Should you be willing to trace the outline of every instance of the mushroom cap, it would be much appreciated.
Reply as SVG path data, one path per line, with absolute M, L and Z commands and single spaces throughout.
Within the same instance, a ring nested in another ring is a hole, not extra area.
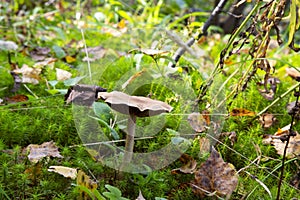
M 173 109 L 171 106 L 164 102 L 156 100 L 151 99 L 146 97 L 138 96 L 131 96 L 124 93 L 122 92 L 114 91 L 112 92 L 99 92 L 98 94 L 98 98 L 100 98 L 104 100 L 111 108 L 123 114 L 132 115 L 134 115 L 140 117 L 146 117 L 158 115 L 162 113 L 169 112 Z

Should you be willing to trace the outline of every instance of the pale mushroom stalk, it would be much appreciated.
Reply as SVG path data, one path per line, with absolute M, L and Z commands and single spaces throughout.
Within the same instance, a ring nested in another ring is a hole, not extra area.
M 144 97 L 138 96 L 130 96 L 126 94 L 121 92 L 114 91 L 109 93 L 107 92 L 99 92 L 97 97 L 102 99 L 113 109 L 121 113 L 129 116 L 128 119 L 127 133 L 126 137 L 125 150 L 122 163 L 120 167 L 120 171 L 126 171 L 126 167 L 131 161 L 133 157 L 134 140 L 136 124 L 136 117 L 148 117 L 158 115 L 162 113 L 169 112 L 173 109 L 171 106 L 164 102 Z
M 136 124 L 136 116 L 134 115 L 130 115 L 130 117 L 128 119 L 128 124 L 127 128 L 128 132 L 126 136 L 125 151 L 123 161 L 125 166 L 126 165 L 131 161 L 133 155 L 134 141 L 135 132 Z M 122 170 L 122 167 L 121 168 Z

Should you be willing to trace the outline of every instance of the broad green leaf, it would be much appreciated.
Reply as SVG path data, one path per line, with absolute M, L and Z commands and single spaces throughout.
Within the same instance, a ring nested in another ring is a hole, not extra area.
M 106 184 L 105 186 L 110 192 L 112 194 L 116 197 L 121 197 L 122 195 L 120 190 L 116 187 Z
M 127 20 L 131 23 L 134 23 L 134 21 L 130 15 L 128 15 L 128 13 L 122 10 L 119 10 L 118 13 L 120 16 Z
M 66 55 L 66 54 L 62 48 L 56 45 L 53 45 L 52 48 L 56 55 L 56 57 L 60 59 L 65 57 Z
M 95 115 L 106 122 L 109 122 L 113 117 L 111 109 L 106 103 L 98 102 L 94 102 L 92 106 L 94 111 Z

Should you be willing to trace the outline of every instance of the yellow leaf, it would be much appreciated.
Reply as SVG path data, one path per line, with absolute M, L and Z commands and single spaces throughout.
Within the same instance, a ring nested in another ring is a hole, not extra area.
M 66 56 L 65 58 L 67 63 L 72 63 L 76 61 L 76 59 L 74 57 L 70 56 Z
M 234 109 L 230 112 L 230 116 L 254 116 L 255 114 L 255 112 L 247 110 L 247 109 L 240 108 L 236 108 Z

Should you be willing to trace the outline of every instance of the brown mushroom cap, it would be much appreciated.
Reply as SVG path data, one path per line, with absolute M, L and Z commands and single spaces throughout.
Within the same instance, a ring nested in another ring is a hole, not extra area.
M 134 115 L 140 117 L 145 117 L 158 115 L 162 113 L 169 112 L 173 109 L 171 106 L 164 102 L 156 100 L 153 100 L 149 98 L 140 96 L 131 96 L 124 93 L 122 92 L 114 91 L 112 92 L 99 92 L 98 94 L 98 98 L 100 98 L 104 100 L 111 108 L 123 114 L 132 115 Z

